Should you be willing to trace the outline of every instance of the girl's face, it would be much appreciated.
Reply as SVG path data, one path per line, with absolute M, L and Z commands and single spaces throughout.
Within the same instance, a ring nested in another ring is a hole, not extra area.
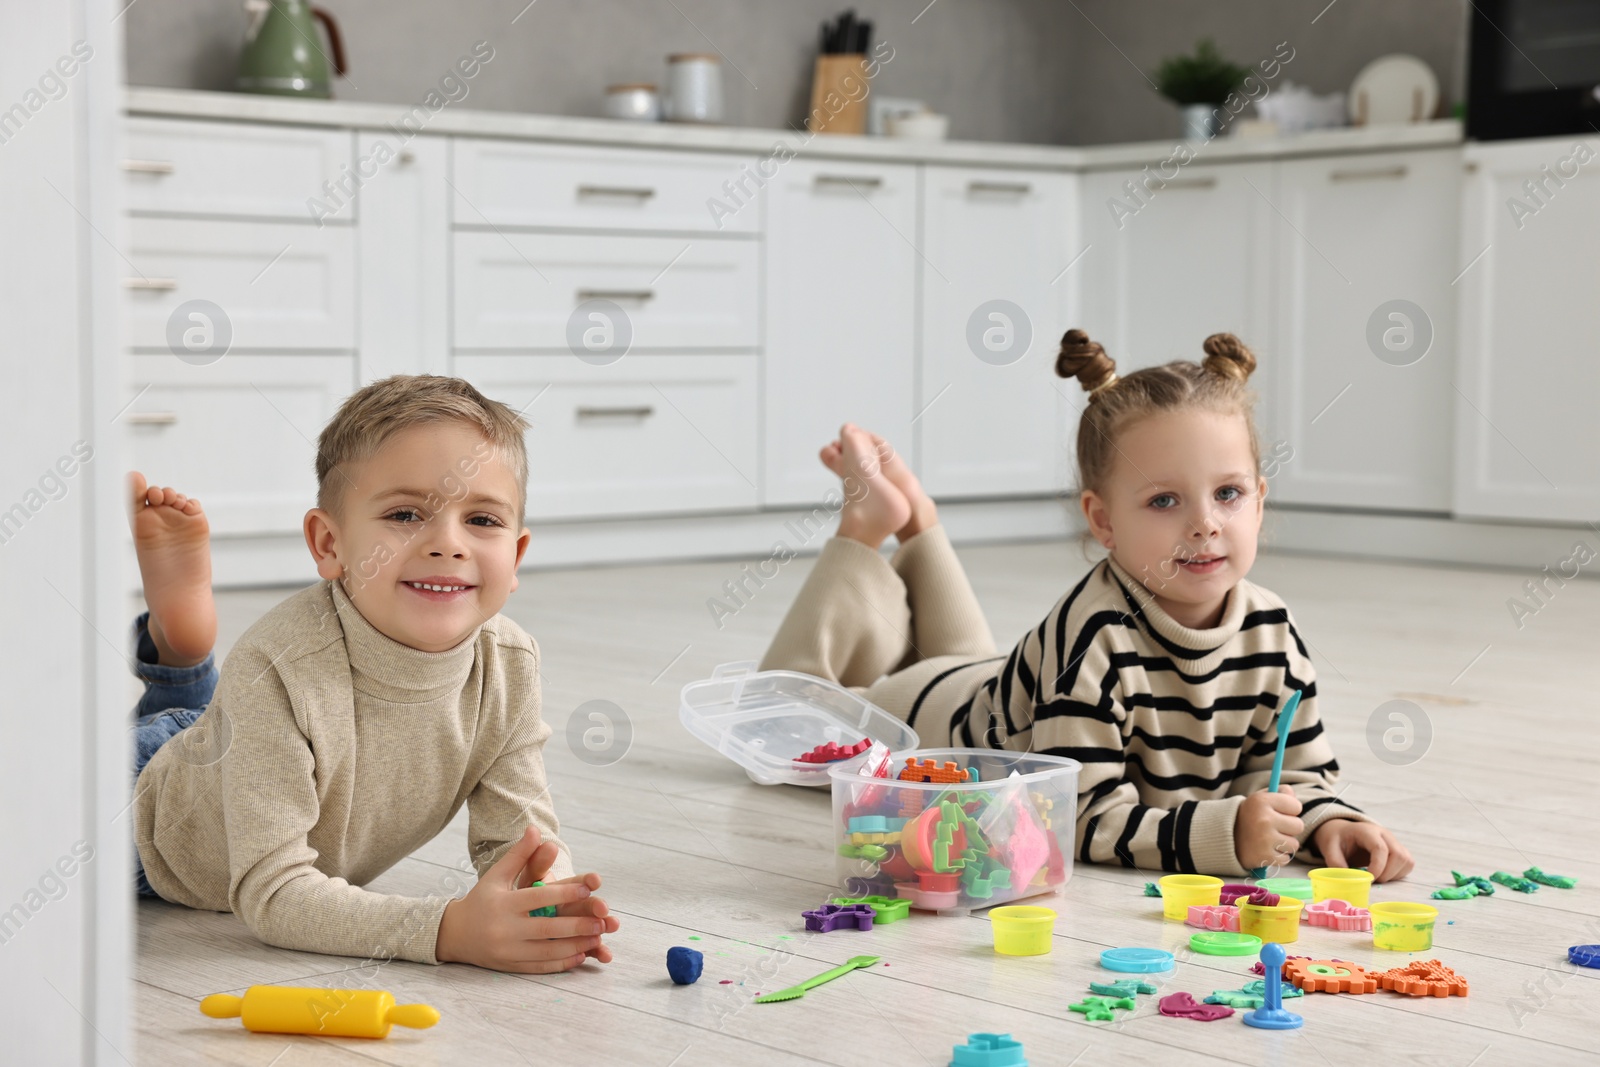
M 1091 532 L 1123 568 L 1142 583 L 1160 607 L 1182 625 L 1204 630 L 1220 621 L 1228 592 L 1248 573 L 1255 559 L 1266 486 L 1258 471 L 1244 417 L 1191 409 L 1145 417 L 1123 428 L 1116 442 L 1116 458 L 1102 493 L 1084 491 L 1081 501 Z

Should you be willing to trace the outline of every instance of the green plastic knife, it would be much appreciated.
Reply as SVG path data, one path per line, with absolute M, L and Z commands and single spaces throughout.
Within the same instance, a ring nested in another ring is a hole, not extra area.
M 865 955 L 852 958 L 842 965 L 811 978 L 797 985 L 775 992 L 756 997 L 755 1003 L 770 1003 L 800 998 L 809 990 L 859 968 L 869 967 L 881 961 L 880 956 Z

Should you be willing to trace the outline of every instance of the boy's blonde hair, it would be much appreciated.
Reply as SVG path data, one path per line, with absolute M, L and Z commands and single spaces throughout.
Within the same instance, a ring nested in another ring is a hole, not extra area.
M 1245 383 L 1257 365 L 1253 353 L 1232 333 L 1211 334 L 1202 345 L 1207 356 L 1201 364 L 1183 360 L 1141 369 L 1119 378 L 1112 359 L 1080 329 L 1071 329 L 1063 337 L 1055 368 L 1059 376 L 1076 379 L 1090 395 L 1076 433 L 1079 492 L 1091 490 L 1102 495 L 1116 456 L 1118 435 L 1135 421 L 1162 412 L 1195 408 L 1244 417 L 1256 470 L 1260 469 L 1260 447 L 1253 416 L 1255 395 Z
M 319 436 L 314 466 L 318 483 L 317 506 L 342 519 L 342 493 L 351 484 L 340 468 L 371 458 L 396 433 L 421 424 L 449 421 L 465 423 L 480 431 L 498 457 L 510 470 L 517 484 L 517 521 L 525 521 L 528 463 L 524 434 L 531 424 L 503 403 L 488 398 L 464 379 L 432 374 L 396 375 L 370 383 L 346 398 Z

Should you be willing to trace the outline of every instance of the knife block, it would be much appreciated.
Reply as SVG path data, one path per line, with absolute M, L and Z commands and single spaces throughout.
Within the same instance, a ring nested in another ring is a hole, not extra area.
M 864 54 L 826 54 L 817 56 L 814 73 L 810 112 L 807 117 L 807 128 L 813 133 L 864 134 L 866 127 L 870 83 Z

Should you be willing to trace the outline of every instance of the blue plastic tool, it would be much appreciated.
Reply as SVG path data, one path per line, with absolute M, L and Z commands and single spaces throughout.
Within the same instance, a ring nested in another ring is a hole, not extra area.
M 1100 958 L 1101 965 L 1106 969 L 1128 973 L 1154 973 L 1172 970 L 1174 966 L 1174 957 L 1172 953 L 1164 950 L 1134 947 L 1107 949 L 1102 952 Z
M 1287 741 L 1301 696 L 1301 690 L 1295 690 L 1285 703 L 1277 718 L 1278 741 L 1267 790 L 1270 794 L 1277 792 L 1279 788 Z M 1267 870 L 1264 866 L 1251 870 L 1251 876 L 1258 879 L 1265 876 Z
M 954 1046 L 950 1067 L 1028 1067 L 1028 1061 L 1024 1058 L 1022 1045 L 1008 1034 L 972 1033 L 965 1045 Z
M 1575 965 L 1590 968 L 1600 968 L 1600 945 L 1583 945 L 1569 947 L 1569 962 Z
M 1248 1026 L 1265 1029 L 1292 1029 L 1303 1027 L 1303 1017 L 1282 1008 L 1282 970 L 1287 954 L 1279 943 L 1269 942 L 1262 947 L 1261 960 L 1265 972 L 1264 977 L 1263 1003 L 1261 1007 L 1243 1014 L 1242 1021 Z

